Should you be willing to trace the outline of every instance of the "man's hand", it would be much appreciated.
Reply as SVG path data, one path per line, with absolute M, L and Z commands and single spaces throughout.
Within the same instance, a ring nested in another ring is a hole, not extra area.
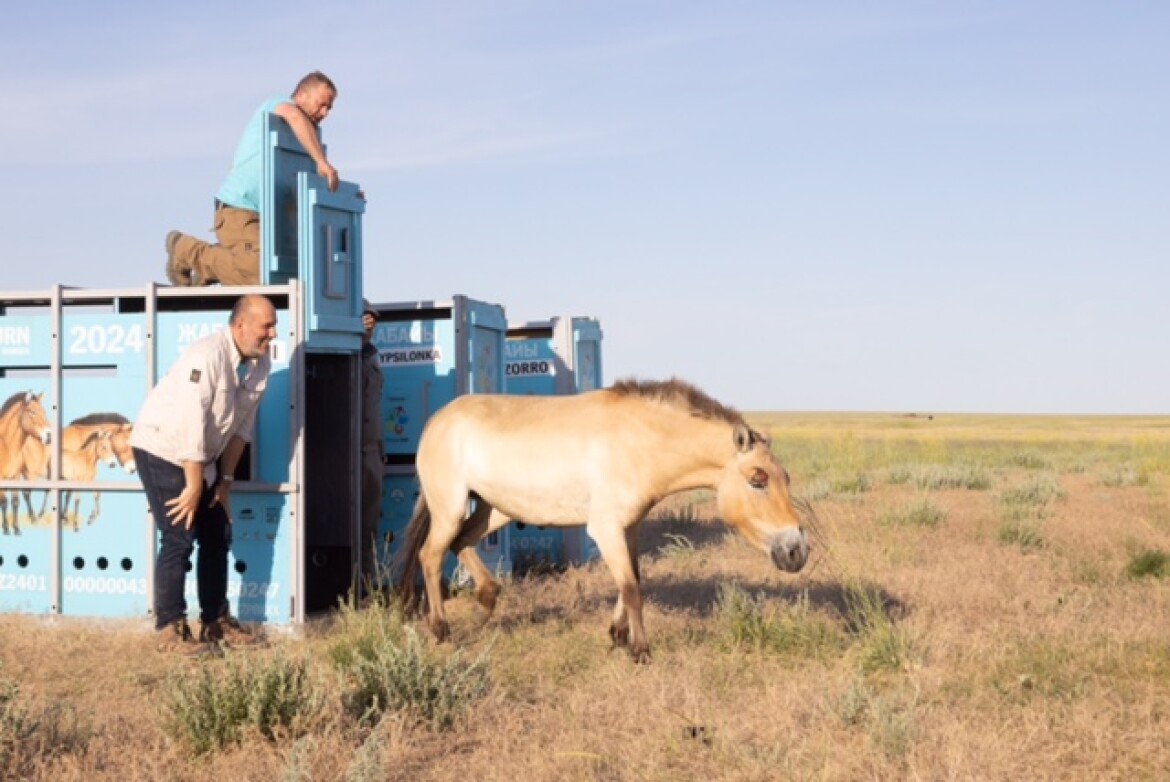
M 317 174 L 327 181 L 328 187 L 331 192 L 336 192 L 339 182 L 339 177 L 338 173 L 334 167 L 326 161 L 322 160 L 317 166 Z
M 213 497 L 209 503 L 210 507 L 214 507 L 218 504 L 222 506 L 228 519 L 229 524 L 233 523 L 230 505 L 230 492 L 232 484 L 230 481 L 221 481 L 216 484 Z
M 190 530 L 194 522 L 202 493 L 202 483 L 187 484 L 179 496 L 165 503 L 169 509 L 167 513 L 172 525 L 183 523 L 186 530 Z

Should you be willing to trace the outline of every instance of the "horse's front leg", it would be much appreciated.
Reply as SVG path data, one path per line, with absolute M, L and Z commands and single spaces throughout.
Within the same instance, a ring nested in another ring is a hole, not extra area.
M 93 507 L 87 519 L 87 525 L 91 525 L 100 515 L 100 502 L 101 492 L 94 492 L 94 500 Z
M 629 643 L 629 616 L 620 591 L 615 606 L 610 628 L 610 634 L 614 647 L 626 647 Z M 625 532 L 625 541 L 632 567 L 635 581 L 640 585 L 639 553 L 638 536 L 634 528 L 628 528 Z
M 28 489 L 21 489 L 30 524 L 40 519 L 35 512 L 32 497 L 32 490 Z
M 650 662 L 650 650 L 643 623 L 642 612 L 643 602 L 640 587 L 640 576 L 636 561 L 637 553 L 636 532 L 632 529 L 625 530 L 617 526 L 608 526 L 602 530 L 591 524 L 590 532 L 616 581 L 619 593 L 610 629 L 610 635 L 615 647 L 629 645 L 630 654 L 636 662 Z

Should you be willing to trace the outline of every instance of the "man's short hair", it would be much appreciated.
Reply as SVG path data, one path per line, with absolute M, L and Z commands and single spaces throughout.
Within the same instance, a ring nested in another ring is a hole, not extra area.
M 323 73 L 319 71 L 315 71 L 303 77 L 297 84 L 292 94 L 294 97 L 299 93 L 318 85 L 325 85 L 336 96 L 338 91 L 335 85 L 331 79 Z
M 258 294 L 245 294 L 236 300 L 230 313 L 229 320 L 229 325 L 235 325 L 240 322 L 247 313 L 262 303 L 266 303 L 271 305 L 271 301 L 265 297 Z

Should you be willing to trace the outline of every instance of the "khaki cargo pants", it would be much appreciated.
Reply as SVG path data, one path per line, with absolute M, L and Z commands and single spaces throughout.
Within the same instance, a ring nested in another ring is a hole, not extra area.
M 197 285 L 209 285 L 217 282 L 223 285 L 260 285 L 259 259 L 260 239 L 260 218 L 257 212 L 220 205 L 215 211 L 214 228 L 219 244 L 211 244 L 185 234 L 176 242 L 174 254 L 179 269 L 190 269 L 195 271 Z

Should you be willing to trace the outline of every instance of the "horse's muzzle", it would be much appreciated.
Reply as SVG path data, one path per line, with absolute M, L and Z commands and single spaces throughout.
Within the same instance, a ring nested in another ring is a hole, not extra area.
M 787 572 L 799 572 L 807 562 L 809 550 L 807 539 L 801 528 L 794 527 L 783 530 L 772 537 L 770 549 L 770 556 L 776 567 Z

